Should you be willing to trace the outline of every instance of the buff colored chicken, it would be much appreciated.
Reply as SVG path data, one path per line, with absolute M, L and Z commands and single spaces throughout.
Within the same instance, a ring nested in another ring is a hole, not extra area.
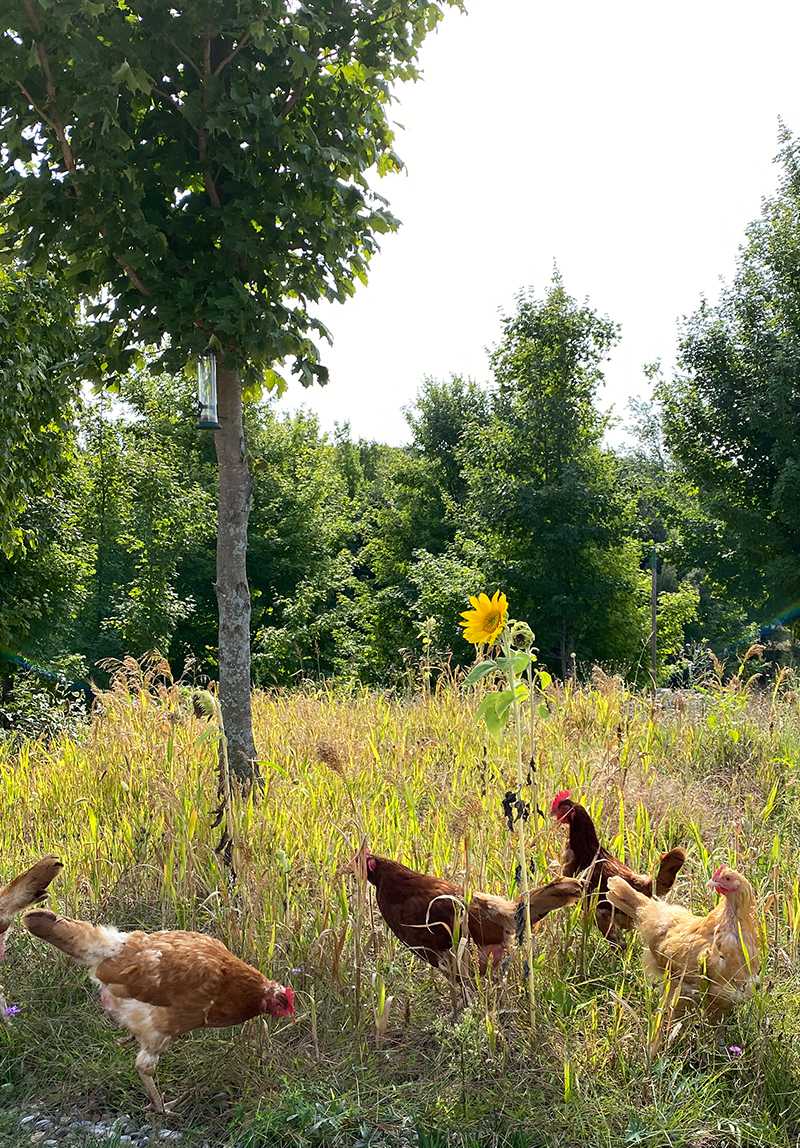
M 135 1065 L 155 1112 L 167 1111 L 153 1078 L 160 1056 L 175 1038 L 197 1028 L 233 1026 L 259 1016 L 289 1017 L 294 1015 L 294 990 L 266 978 L 259 971 L 234 956 L 219 940 L 204 934 L 176 931 L 124 933 L 117 929 L 59 917 L 46 909 L 30 912 L 22 921 L 29 931 L 89 968 L 93 978 L 101 987 L 100 1001 L 111 1017 L 128 1031 L 140 1046 Z
M 655 980 L 669 975 L 675 986 L 675 1001 L 703 1003 L 710 1018 L 717 1020 L 751 995 L 759 972 L 758 934 L 753 887 L 740 873 L 726 866 L 720 866 L 707 884 L 723 898 L 706 917 L 695 916 L 686 908 L 645 896 L 620 877 L 611 877 L 608 882 L 608 900 L 618 910 L 630 916 L 645 945 L 643 962 L 646 973 Z

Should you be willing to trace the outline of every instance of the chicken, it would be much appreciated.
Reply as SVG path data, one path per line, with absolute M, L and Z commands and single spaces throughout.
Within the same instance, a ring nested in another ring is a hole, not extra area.
M 37 903 L 43 899 L 50 884 L 62 868 L 62 864 L 56 857 L 48 855 L 44 857 L 29 869 L 0 890 L 0 960 L 4 959 L 6 934 L 15 916 L 21 911 Z
M 364 849 L 352 860 L 351 867 L 365 866 L 367 880 L 375 887 L 378 907 L 390 930 L 420 958 L 443 971 L 447 970 L 456 927 L 456 913 L 463 905 L 463 888 L 444 879 L 419 873 L 395 861 L 375 855 Z M 520 902 L 477 891 L 470 898 L 467 917 L 468 934 L 477 947 L 480 968 L 485 971 L 490 960 L 496 968 L 513 948 L 517 930 L 516 917 Z M 535 924 L 556 908 L 577 902 L 582 894 L 582 884 L 577 880 L 562 877 L 530 893 L 531 923 Z
M 696 916 L 683 907 L 658 901 L 643 895 L 619 877 L 611 877 L 608 883 L 608 898 L 612 905 L 632 920 L 645 945 L 643 960 L 645 971 L 655 980 L 668 974 L 675 986 L 675 1001 L 704 1001 L 708 1014 L 717 1020 L 752 993 L 759 972 L 758 935 L 753 888 L 743 876 L 731 868 L 720 866 L 707 884 L 723 898 L 706 917 Z
M 613 945 L 621 942 L 619 930 L 632 928 L 631 917 L 619 912 L 615 913 L 606 896 L 609 878 L 616 876 L 623 879 L 647 898 L 653 896 L 653 878 L 646 874 L 637 874 L 623 862 L 615 858 L 601 846 L 593 821 L 584 807 L 572 801 L 568 789 L 556 794 L 551 805 L 551 814 L 559 823 L 568 825 L 568 843 L 562 858 L 562 871 L 567 876 L 586 873 L 585 889 L 587 897 L 594 895 L 594 917 L 600 931 Z M 672 888 L 678 872 L 686 861 L 686 852 L 678 847 L 662 855 L 655 881 L 655 894 L 661 898 Z
M 232 954 L 219 940 L 204 934 L 176 931 L 126 933 L 113 928 L 67 919 L 46 910 L 34 910 L 22 920 L 27 929 L 88 968 L 94 980 L 101 985 L 100 1001 L 115 1022 L 126 1028 L 140 1046 L 135 1065 L 155 1112 L 167 1111 L 155 1084 L 154 1073 L 160 1056 L 176 1037 L 198 1028 L 232 1026 L 262 1015 L 285 1017 L 294 1016 L 294 989 L 274 982 Z

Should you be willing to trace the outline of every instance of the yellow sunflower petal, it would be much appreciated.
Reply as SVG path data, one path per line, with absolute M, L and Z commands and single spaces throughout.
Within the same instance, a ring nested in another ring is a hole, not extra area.
M 484 593 L 469 598 L 472 608 L 461 613 L 462 620 L 459 624 L 463 627 L 465 640 L 475 645 L 494 644 L 505 628 L 508 606 L 505 594 L 498 590 L 493 595 L 491 599 Z

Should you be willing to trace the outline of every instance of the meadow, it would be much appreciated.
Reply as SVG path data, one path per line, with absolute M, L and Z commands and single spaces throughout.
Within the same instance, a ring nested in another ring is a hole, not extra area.
M 552 915 L 534 933 L 535 998 L 531 1025 L 521 955 L 515 959 L 506 984 L 479 980 L 471 1005 L 454 1020 L 446 981 L 401 947 L 382 924 L 371 895 L 340 870 L 365 836 L 373 850 L 481 889 L 512 894 L 517 848 L 500 803 L 517 778 L 511 745 L 486 748 L 473 694 L 452 683 L 406 695 L 317 689 L 255 694 L 253 720 L 266 784 L 261 798 L 231 803 L 236 883 L 217 852 L 216 730 L 183 689 L 129 662 L 86 729 L 51 741 L 11 740 L 0 744 L 0 873 L 10 873 L 50 850 L 66 863 L 50 902 L 65 913 L 130 927 L 210 930 L 270 976 L 296 986 L 298 1022 L 254 1021 L 239 1029 L 184 1037 L 162 1058 L 158 1078 L 165 1095 L 183 1095 L 176 1124 L 185 1138 L 227 1146 L 394 1145 L 666 1146 L 783 1145 L 800 1143 L 800 981 L 796 969 L 800 929 L 800 790 L 800 696 L 791 673 L 767 689 L 740 674 L 673 695 L 637 693 L 598 671 L 585 686 L 551 686 L 531 745 L 542 807 L 555 790 L 568 787 L 589 806 L 606 845 L 650 873 L 660 852 L 681 843 L 690 853 L 672 896 L 701 913 L 713 905 L 705 883 L 716 864 L 730 862 L 747 874 L 759 894 L 764 970 L 759 992 L 726 1023 L 724 1042 L 696 1016 L 671 1025 L 659 988 L 644 981 L 636 939 L 622 953 L 611 950 L 577 908 Z M 5 996 L 22 1010 L 0 1029 L 0 1133 L 17 1144 L 10 1110 L 39 1100 L 50 1110 L 139 1113 L 145 1105 L 129 1049 L 119 1047 L 84 972 L 16 928 L 1 972 Z M 563 847 L 563 830 L 533 813 L 526 829 L 534 879 L 543 880 Z

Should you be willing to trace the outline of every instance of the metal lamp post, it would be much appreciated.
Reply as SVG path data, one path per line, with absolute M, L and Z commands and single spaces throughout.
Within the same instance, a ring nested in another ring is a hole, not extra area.
M 205 430 L 220 430 L 220 424 L 218 419 L 217 404 L 216 360 L 214 352 L 208 352 L 198 359 L 197 369 L 198 415 L 197 428 Z

